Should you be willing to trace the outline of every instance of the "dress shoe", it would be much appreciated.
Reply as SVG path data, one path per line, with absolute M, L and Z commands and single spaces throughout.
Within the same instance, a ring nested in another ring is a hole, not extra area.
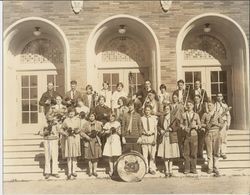
M 197 171 L 196 170 L 192 170 L 191 173 L 196 174 L 197 174 Z
M 216 177 L 220 177 L 220 174 L 218 170 L 214 171 L 215 173 L 214 177 L 215 176 Z
M 71 179 L 71 175 L 67 175 L 67 179 L 70 180 Z
M 71 174 L 73 177 L 77 177 L 77 175 L 78 174 L 75 173 Z
M 214 172 L 210 169 L 206 172 L 209 174 L 213 173 Z
M 45 179 L 49 179 L 50 175 L 49 174 L 45 174 Z
M 57 177 L 55 178 L 60 178 L 59 174 L 52 174 L 52 176 Z
M 169 174 L 166 172 L 164 173 L 166 178 L 169 177 Z
M 227 156 L 226 155 L 222 155 L 220 156 L 224 159 L 227 159 Z
M 169 177 L 173 177 L 173 173 L 169 173 Z
M 98 177 L 98 174 L 95 172 L 92 174 L 96 177 Z
M 157 173 L 153 170 L 149 170 L 149 173 L 153 175 L 155 175 Z
M 184 173 L 185 174 L 187 174 L 191 172 L 189 170 L 185 170 Z

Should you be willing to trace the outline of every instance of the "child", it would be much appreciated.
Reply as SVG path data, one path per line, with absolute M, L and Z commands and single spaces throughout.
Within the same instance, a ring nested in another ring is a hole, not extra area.
M 98 176 L 97 171 L 98 158 L 102 157 L 101 141 L 99 137 L 99 136 L 102 130 L 102 123 L 98 121 L 96 121 L 96 116 L 94 112 L 90 112 L 89 116 L 89 120 L 83 127 L 81 131 L 81 136 L 84 140 L 84 147 L 85 145 L 84 152 L 84 156 L 88 161 L 88 167 L 89 165 L 88 174 L 90 176 L 92 176 L 92 174 L 96 177 Z
M 156 173 L 155 156 L 156 152 L 156 148 L 157 128 L 157 120 L 156 116 L 152 115 L 151 116 L 152 111 L 152 107 L 150 105 L 146 105 L 144 108 L 144 113 L 145 115 L 141 117 L 142 126 L 143 128 L 141 137 L 138 139 L 138 143 L 142 145 L 142 151 L 144 158 L 146 161 L 148 172 L 153 175 L 157 174 Z M 149 160 L 148 158 L 149 156 Z
M 185 167 L 184 174 L 193 173 L 193 174 L 197 174 L 196 166 L 197 160 L 197 150 L 198 140 L 198 136 L 197 132 L 200 126 L 200 119 L 198 114 L 193 111 L 194 104 L 191 100 L 187 101 L 187 110 L 186 112 L 182 114 L 181 123 L 181 127 L 184 132 L 185 132 L 184 145 L 184 155 L 183 153 L 184 159 L 184 165 Z
M 52 173 L 51 175 L 57 178 L 59 178 L 58 171 L 58 145 L 59 133 L 56 120 L 55 122 L 53 116 L 54 115 L 47 115 L 47 125 L 44 127 L 42 132 L 40 132 L 38 133 L 44 137 L 44 142 L 45 162 L 45 179 L 48 179 L 50 175 L 51 171 L 51 160 L 52 162 Z
M 158 155 L 159 157 L 163 158 L 165 165 L 165 176 L 170 178 L 173 174 L 172 169 L 173 160 L 171 159 L 178 158 L 180 155 L 178 143 L 177 130 L 179 125 L 179 120 L 173 116 L 171 112 L 170 113 L 171 108 L 169 104 L 163 107 L 163 109 L 164 115 L 160 116 L 158 123 L 158 131 L 160 135 L 161 139 L 159 140 Z
M 110 177 L 112 177 L 114 170 L 114 166 L 116 162 L 117 158 L 117 157 L 121 155 L 121 140 L 120 142 L 121 127 L 120 122 L 116 121 L 116 116 L 115 114 L 111 114 L 110 117 L 110 122 L 108 122 L 104 125 L 103 129 L 105 134 L 108 135 L 107 140 L 104 147 L 103 155 L 109 157 L 109 165 L 110 169 L 109 173 Z
M 75 108 L 68 107 L 68 115 L 66 119 L 64 121 L 62 125 L 62 129 L 61 133 L 65 136 L 64 155 L 65 158 L 67 158 L 67 163 L 68 169 L 67 178 L 69 179 L 72 177 L 70 176 L 77 177 L 76 171 L 77 157 L 81 155 L 80 141 L 79 132 L 79 118 L 77 117 L 75 117 Z

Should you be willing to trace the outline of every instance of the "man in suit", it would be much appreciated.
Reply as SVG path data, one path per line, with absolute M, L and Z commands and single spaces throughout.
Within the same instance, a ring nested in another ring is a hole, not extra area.
M 66 92 L 63 103 L 68 107 L 73 106 L 71 107 L 76 107 L 77 103 L 77 100 L 83 96 L 81 95 L 80 91 L 77 90 L 77 81 L 73 80 L 72 82 L 71 80 L 71 90 L 67 92 Z
M 203 115 L 206 111 L 206 109 L 204 103 L 201 103 L 201 96 L 197 94 L 196 96 L 195 94 L 194 101 L 194 112 L 198 114 L 200 118 L 201 119 Z M 203 158 L 203 153 L 205 141 L 205 135 L 203 130 L 202 132 L 199 128 L 198 133 L 198 150 L 197 157 L 199 158 Z
M 188 93 L 188 92 L 185 88 L 184 82 L 182 79 L 177 81 L 177 85 L 178 89 L 173 92 L 173 95 L 176 95 L 178 98 L 179 103 L 182 103 L 184 105 L 187 99 Z
M 151 92 L 155 94 L 155 97 L 158 102 L 158 97 L 156 92 L 153 88 L 152 90 L 151 83 L 151 81 L 147 80 L 145 82 L 144 88 L 140 90 L 136 93 L 136 97 L 139 101 L 140 99 L 141 104 L 143 105 L 147 97 L 149 92 Z
M 51 107 L 52 106 L 56 104 L 56 97 L 61 95 L 58 92 L 54 91 L 54 84 L 51 82 L 49 82 L 47 86 L 47 90 L 44 94 L 43 92 L 41 99 L 40 97 L 39 105 L 43 107 L 44 113 L 46 115 L 50 109 Z
M 206 90 L 201 88 L 201 82 L 199 81 L 195 81 L 194 85 L 194 89 L 192 90 L 191 90 L 190 94 L 190 98 L 192 101 L 196 101 L 194 100 L 195 96 L 195 95 L 199 95 L 201 98 L 201 104 L 204 104 L 206 109 L 206 113 L 208 111 L 207 107 L 208 97 Z
M 83 98 L 83 102 L 85 106 L 87 106 L 90 110 L 94 109 L 95 105 L 95 100 L 96 102 L 95 95 L 94 93 L 93 95 L 93 87 L 91 85 L 87 85 L 86 88 L 86 94 L 84 94 L 82 98 Z

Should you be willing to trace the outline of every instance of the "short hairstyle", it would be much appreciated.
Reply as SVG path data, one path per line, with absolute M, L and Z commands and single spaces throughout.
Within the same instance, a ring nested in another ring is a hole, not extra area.
M 91 115 L 94 115 L 96 119 L 96 113 L 94 111 L 90 111 L 90 113 L 89 113 L 87 118 L 89 119 Z
M 125 105 L 127 104 L 127 98 L 122 96 L 122 97 L 119 98 L 117 102 L 119 102 L 120 98 L 122 101 L 124 106 Z
M 124 84 L 122 82 L 118 82 L 120 83 L 117 83 L 116 88 L 120 87 L 119 86 L 119 85 L 123 87 L 121 88 L 124 88 Z
M 110 117 L 115 117 L 116 119 L 116 115 L 113 111 L 109 116 Z
M 105 83 L 106 84 L 109 86 L 109 82 L 108 81 L 104 81 L 102 85 L 103 87 Z
M 219 92 L 215 95 L 218 97 L 220 95 L 222 95 L 223 98 L 223 94 L 220 92 Z
M 194 102 L 192 100 L 188 100 L 187 103 L 192 103 L 190 104 L 194 105 Z
M 68 113 L 72 112 L 76 112 L 74 107 L 69 107 L 68 109 Z
M 177 81 L 177 84 L 182 83 L 184 84 L 184 80 L 181 79 Z
M 98 97 L 98 103 L 102 97 L 106 103 L 106 100 L 105 96 L 101 95 Z
M 56 95 L 55 99 L 56 98 L 57 100 L 57 97 L 61 97 L 59 98 L 63 99 L 61 95 Z
M 75 80 L 73 80 L 69 83 L 72 85 L 77 85 L 77 81 Z
M 92 85 L 87 85 L 86 88 L 86 90 L 91 89 L 89 90 L 93 91 L 93 89 Z
M 166 91 L 167 88 L 165 84 L 161 84 L 160 86 L 160 90 L 163 89 L 165 89 Z
M 47 85 L 52 84 L 54 87 L 54 83 L 50 81 L 50 82 L 47 83 Z
M 201 100 L 201 95 L 197 94 L 193 97 L 199 97 Z
M 146 108 L 150 108 L 151 111 L 153 108 L 151 105 L 145 105 L 144 110 L 146 110 Z
M 147 82 L 151 83 L 151 82 L 148 78 L 146 81 L 145 79 L 145 84 Z
M 134 100 L 129 100 L 127 104 L 127 106 L 134 105 L 135 104 Z
M 164 110 L 168 107 L 169 107 L 171 111 L 171 104 L 164 104 L 163 106 L 163 110 Z

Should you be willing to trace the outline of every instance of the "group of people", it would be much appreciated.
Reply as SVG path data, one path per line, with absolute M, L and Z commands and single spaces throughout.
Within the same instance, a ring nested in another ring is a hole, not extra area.
M 124 87 L 122 83 L 118 83 L 115 91 L 112 93 L 108 82 L 103 82 L 103 87 L 98 93 L 94 91 L 91 85 L 86 85 L 86 93 L 83 94 L 77 90 L 77 81 L 71 81 L 71 90 L 67 92 L 64 97 L 57 93 L 54 89 L 53 83 L 48 83 L 48 89 L 42 96 L 39 103 L 43 108 L 46 119 L 47 119 L 43 129 L 38 133 L 44 137 L 45 161 L 45 178 L 48 179 L 51 175 L 58 178 L 58 151 L 61 151 L 62 157 L 67 159 L 67 178 L 77 177 L 76 171 L 77 157 L 81 156 L 88 161 L 88 176 L 98 176 L 97 172 L 98 160 L 103 156 L 108 157 L 109 165 L 109 175 L 112 177 L 118 157 L 124 153 L 134 150 L 142 153 L 147 167 L 147 173 L 156 174 L 156 167 L 155 160 L 156 156 L 162 158 L 165 164 L 165 176 L 170 178 L 173 174 L 172 167 L 173 159 L 178 158 L 184 158 L 184 174 L 192 173 L 197 174 L 196 165 L 197 157 L 202 158 L 205 147 L 207 152 L 208 168 L 208 174 L 214 173 L 219 177 L 218 163 L 219 157 L 226 158 L 226 143 L 227 131 L 230 125 L 230 109 L 224 101 L 222 93 L 218 93 L 216 102 L 212 102 L 208 96 L 206 90 L 202 89 L 200 81 L 196 81 L 193 88 L 186 88 L 183 80 L 178 80 L 177 85 L 178 89 L 170 95 L 167 91 L 166 85 L 161 85 L 159 94 L 153 89 L 149 80 L 147 80 L 142 88 L 132 97 L 128 97 L 128 94 L 123 91 Z

